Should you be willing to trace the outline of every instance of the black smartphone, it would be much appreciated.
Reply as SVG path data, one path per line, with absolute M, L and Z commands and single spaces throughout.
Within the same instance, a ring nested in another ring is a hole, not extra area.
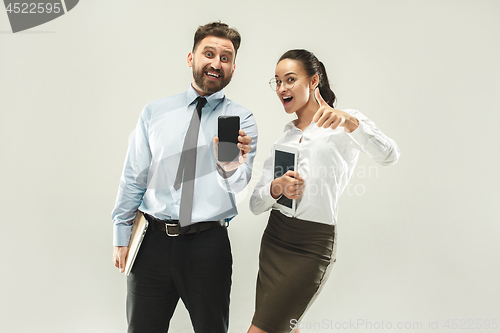
M 222 162 L 230 162 L 235 160 L 239 157 L 240 150 L 237 146 L 240 127 L 240 116 L 218 116 L 218 136 L 219 140 L 218 149 L 218 160 Z

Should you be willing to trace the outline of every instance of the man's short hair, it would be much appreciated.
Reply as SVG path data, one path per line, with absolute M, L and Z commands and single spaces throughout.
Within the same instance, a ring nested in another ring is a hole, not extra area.
M 196 32 L 194 36 L 193 53 L 197 46 L 205 37 L 209 36 L 213 36 L 227 39 L 231 41 L 234 47 L 236 54 L 241 42 L 241 37 L 239 33 L 236 29 L 230 28 L 227 24 L 219 22 L 213 22 L 199 27 Z

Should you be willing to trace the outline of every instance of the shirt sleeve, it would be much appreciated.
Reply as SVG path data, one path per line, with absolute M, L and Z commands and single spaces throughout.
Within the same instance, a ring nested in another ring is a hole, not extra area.
M 252 149 L 247 155 L 246 161 L 243 165 L 239 166 L 233 174 L 227 178 L 222 177 L 217 171 L 217 181 L 221 187 L 234 194 L 241 192 L 248 184 L 251 178 L 253 163 L 256 153 L 258 134 L 257 126 L 253 114 L 250 113 L 241 120 L 241 128 L 246 134 L 252 138 L 250 145 Z
M 151 112 L 146 106 L 142 112 L 138 122 L 128 149 L 118 191 L 114 210 L 112 212 L 112 219 L 114 228 L 113 233 L 113 242 L 114 246 L 128 246 L 130 238 L 133 220 L 142 201 L 143 196 L 147 188 L 147 182 L 149 169 L 152 157 L 148 139 L 148 128 L 151 116 Z
M 261 178 L 257 185 L 255 187 L 249 203 L 251 212 L 256 215 L 260 214 L 271 209 L 271 208 L 277 200 L 272 197 L 270 192 L 272 180 L 274 179 L 273 174 L 273 150 L 271 150 L 270 156 L 265 160 Z
M 375 123 L 370 120 L 360 112 L 356 110 L 344 110 L 358 119 L 359 125 L 355 131 L 346 134 L 352 139 L 354 147 L 364 152 L 371 158 L 381 165 L 388 166 L 396 163 L 400 155 L 400 151 L 394 140 L 389 138 L 376 127 Z

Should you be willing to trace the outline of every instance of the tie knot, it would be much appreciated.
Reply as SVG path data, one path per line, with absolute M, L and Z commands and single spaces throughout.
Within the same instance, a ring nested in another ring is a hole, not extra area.
M 202 97 L 197 97 L 196 102 L 197 100 L 197 109 L 199 109 L 203 108 L 203 107 L 206 103 L 207 102 L 206 98 Z
M 201 111 L 203 107 L 206 103 L 207 102 L 206 98 L 199 96 L 201 97 L 197 97 L 196 101 L 197 101 L 196 111 L 199 119 L 201 119 Z

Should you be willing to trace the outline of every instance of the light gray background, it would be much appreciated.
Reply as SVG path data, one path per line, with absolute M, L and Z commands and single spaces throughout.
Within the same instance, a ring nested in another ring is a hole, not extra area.
M 397 142 L 402 152 L 399 162 L 390 168 L 380 167 L 362 155 L 349 189 L 340 200 L 338 258 L 327 286 L 305 317 L 304 324 L 334 322 L 329 326 L 303 332 L 354 331 L 350 328 L 337 330 L 333 325 L 366 320 L 375 323 L 422 322 L 422 329 L 398 330 L 407 332 L 454 331 L 443 327 L 447 319 L 470 320 L 500 320 L 499 165 L 499 152 L 500 28 L 500 1 L 400 1 L 392 0 L 370 1 L 188 1 L 81 1 L 71 12 L 49 23 L 18 34 L 11 34 L 6 12 L 0 9 L 0 133 L 2 190 L 0 196 L 2 215 L 0 238 L 1 267 L 0 286 L 0 332 L 125 332 L 125 278 L 112 266 L 112 228 L 110 216 L 113 207 L 130 134 L 144 105 L 149 101 L 187 90 L 192 75 L 185 59 L 192 46 L 192 37 L 198 25 L 219 19 L 238 29 L 243 37 L 233 81 L 225 91 L 227 96 L 253 111 L 259 126 L 260 138 L 251 189 L 259 177 L 263 161 L 284 126 L 290 120 L 267 83 L 281 54 L 291 48 L 309 48 L 325 63 L 340 108 L 355 108 L 366 114 L 378 127 Z M 246 332 L 252 315 L 259 243 L 268 215 L 253 216 L 248 209 L 249 191 L 239 196 L 239 214 L 230 227 L 234 263 L 230 332 Z M 172 332 L 192 332 L 186 309 L 180 303 L 172 323 Z M 438 319 L 440 330 L 428 330 L 428 324 Z M 382 331 L 359 325 L 357 332 Z

